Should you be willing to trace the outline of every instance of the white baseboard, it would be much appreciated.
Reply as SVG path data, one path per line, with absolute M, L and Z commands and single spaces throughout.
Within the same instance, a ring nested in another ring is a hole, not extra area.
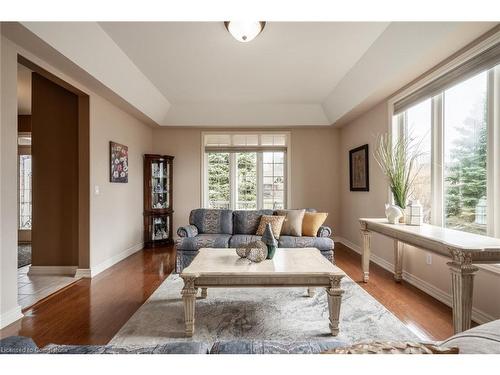
M 103 262 L 95 266 L 92 266 L 90 270 L 90 277 L 92 278 L 96 276 L 103 271 L 124 259 L 138 251 L 144 249 L 144 244 L 145 243 L 141 242 L 125 250 L 120 253 L 115 255 Z
M 434 298 L 452 308 L 452 298 L 451 294 L 447 293 L 428 282 L 404 270 L 402 275 L 403 280 L 423 291 Z M 496 318 L 478 309 L 473 307 L 472 312 L 472 320 L 480 324 L 486 323 L 496 319 Z M 388 271 L 392 273 L 394 272 L 394 264 L 378 256 L 372 252 L 370 256 L 371 261 Z M 362 254 L 361 247 L 344 238 L 336 236 L 335 238 L 337 242 L 339 242 L 360 254 Z
M 29 268 L 28 275 L 59 275 L 74 276 L 76 272 L 77 268 L 76 266 L 30 266 Z
M 18 305 L 18 306 L 2 314 L 0 314 L 0 330 L 20 319 L 24 316 L 21 311 L 21 306 Z
M 77 268 L 76 271 L 76 272 L 74 277 L 78 279 L 81 278 L 90 278 L 92 277 L 91 270 L 90 268 L 86 269 L 81 268 Z

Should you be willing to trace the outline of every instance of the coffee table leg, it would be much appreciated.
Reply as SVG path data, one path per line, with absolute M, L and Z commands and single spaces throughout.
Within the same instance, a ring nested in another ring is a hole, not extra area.
M 337 336 L 339 332 L 339 326 L 340 310 L 343 291 L 340 287 L 340 282 L 341 278 L 335 278 L 331 280 L 331 286 L 326 289 L 328 301 L 329 315 L 330 324 L 329 325 L 331 332 L 332 336 Z
M 308 296 L 311 297 L 313 297 L 315 294 L 315 288 L 311 287 L 309 287 L 307 291 L 308 292 Z
M 193 336 L 194 331 L 195 315 L 195 304 L 196 296 L 198 288 L 195 288 L 194 284 L 195 278 L 184 278 L 184 287 L 181 292 L 182 297 L 184 306 L 185 324 L 185 334 L 189 337 Z
M 201 298 L 207 298 L 208 293 L 207 292 L 207 288 L 201 288 Z

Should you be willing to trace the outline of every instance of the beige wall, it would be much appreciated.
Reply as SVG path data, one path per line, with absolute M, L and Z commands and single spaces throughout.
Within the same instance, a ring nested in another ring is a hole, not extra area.
M 341 217 L 339 239 L 359 252 L 361 243 L 358 220 L 359 217 L 384 217 L 384 205 L 388 200 L 389 196 L 387 183 L 373 157 L 372 153 L 376 145 L 377 135 L 388 130 L 389 123 L 387 103 L 383 102 L 365 113 L 360 117 L 340 129 L 340 146 L 339 150 L 340 166 L 340 192 L 339 196 Z M 432 254 L 432 265 L 425 264 L 427 252 L 405 245 L 404 269 L 406 278 L 415 285 L 423 289 L 428 293 L 448 304 L 451 300 L 450 293 L 451 279 L 447 265 L 448 258 Z M 500 318 L 500 299 L 491 297 L 500 295 L 500 273 L 493 273 L 488 270 L 481 269 L 476 277 L 474 289 L 473 318 L 479 322 L 485 322 L 494 318 Z M 370 192 L 349 192 L 348 150 L 366 143 L 370 146 Z M 372 251 L 373 257 L 379 264 L 392 270 L 393 258 L 393 244 L 391 240 L 375 234 L 372 238 Z
M 142 248 L 143 238 L 143 154 L 151 152 L 152 138 L 152 128 L 140 122 L 99 96 L 92 96 L 90 101 L 91 147 L 90 153 L 91 167 L 91 187 L 99 186 L 99 195 L 91 194 L 91 268 L 99 270 L 103 269 L 110 260 L 122 258 Z M 129 172 L 128 183 L 109 183 L 109 141 L 120 143 L 128 146 L 129 158 Z
M 339 143 L 339 133 L 337 129 L 312 127 L 313 128 L 303 128 L 285 129 L 291 132 L 291 207 L 311 207 L 330 213 L 326 223 L 336 229 L 339 221 L 338 190 L 337 177 L 339 173 L 338 167 L 337 150 Z M 173 218 L 174 234 L 178 226 L 187 224 L 190 210 L 201 207 L 201 134 L 204 129 L 194 128 L 170 128 L 166 129 L 154 129 L 153 140 L 153 152 L 161 154 L 169 154 L 175 156 L 174 163 L 174 214 Z M 269 131 L 274 129 L 264 129 Z
M 1 155 L 0 186 L 0 211 L 0 327 L 20 318 L 20 309 L 17 302 L 17 81 L 17 53 L 22 54 L 26 58 L 86 93 L 90 96 L 90 184 L 89 189 L 91 210 L 90 221 L 90 259 L 93 273 L 101 271 L 142 247 L 142 213 L 143 209 L 142 164 L 142 155 L 151 151 L 153 130 L 96 94 L 71 77 L 64 74 L 23 48 L 2 37 L 1 42 L 1 106 L 0 151 Z M 128 184 L 109 184 L 109 140 L 129 145 L 130 171 Z M 100 195 L 93 195 L 94 185 L 100 185 Z

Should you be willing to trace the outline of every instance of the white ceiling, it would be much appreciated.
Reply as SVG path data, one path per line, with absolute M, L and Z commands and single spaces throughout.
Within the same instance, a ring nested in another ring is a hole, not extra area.
M 70 75 L 76 73 L 81 83 L 140 118 L 161 126 L 281 126 L 342 125 L 384 99 L 497 25 L 493 22 L 396 22 L 384 23 L 362 22 L 270 22 L 256 39 L 249 43 L 238 43 L 225 29 L 222 22 L 103 22 L 24 22 L 2 26 L 2 34 Z
M 172 103 L 226 102 L 237 103 L 320 103 L 386 28 L 389 23 L 361 22 L 340 23 L 326 22 L 269 22 L 259 36 L 250 43 L 239 43 L 227 32 L 222 22 L 162 22 L 144 23 L 117 22 L 100 24 L 109 35 L 140 69 Z

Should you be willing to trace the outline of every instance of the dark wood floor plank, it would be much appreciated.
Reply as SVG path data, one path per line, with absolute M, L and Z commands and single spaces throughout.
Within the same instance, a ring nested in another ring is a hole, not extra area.
M 131 256 L 103 272 L 93 279 L 82 279 L 71 286 L 26 310 L 24 318 L 0 331 L 0 337 L 19 335 L 32 337 L 38 345 L 43 346 L 49 343 L 68 344 L 106 344 L 158 287 L 173 270 L 175 262 L 174 250 L 172 246 L 163 248 L 143 250 Z M 395 284 L 391 273 L 372 263 L 369 284 L 357 283 L 364 289 L 385 306 L 424 340 L 439 340 L 452 335 L 451 309 L 445 305 L 405 282 Z M 355 281 L 361 281 L 360 255 L 339 243 L 335 248 L 336 264 L 341 268 Z

